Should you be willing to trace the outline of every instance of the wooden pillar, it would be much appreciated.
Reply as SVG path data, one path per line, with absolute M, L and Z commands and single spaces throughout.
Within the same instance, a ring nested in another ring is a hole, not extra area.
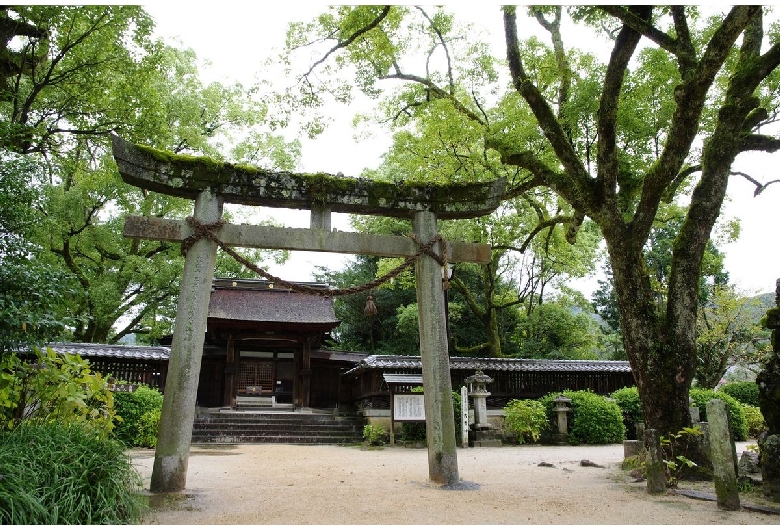
M 459 481 L 457 461 L 454 415 L 447 343 L 441 265 L 429 255 L 422 255 L 416 260 L 415 271 L 421 357 L 422 363 L 425 410 L 428 445 L 429 477 L 434 483 L 453 484 Z M 414 214 L 412 221 L 415 234 L 424 244 L 438 235 L 435 212 L 419 211 Z M 441 246 L 438 242 L 433 248 L 433 252 L 440 253 Z
M 179 296 L 166 384 L 150 488 L 151 492 L 171 492 L 183 490 L 185 486 L 201 361 L 205 336 L 207 315 L 215 265 L 217 245 L 206 238 L 197 241 L 189 248 L 186 257 Z M 195 200 L 194 215 L 201 223 L 212 224 L 219 220 L 222 213 L 222 199 L 208 191 L 202 191 Z
M 311 377 L 311 337 L 307 336 L 303 341 L 302 358 L 302 366 L 300 371 L 301 387 L 301 407 L 304 409 L 310 409 Z
M 293 378 L 293 405 L 296 410 L 302 408 L 302 389 L 300 373 L 302 368 L 302 348 L 296 348 L 294 355 L 294 365 L 293 367 L 295 376 Z
M 235 342 L 232 334 L 229 334 L 226 349 L 225 379 L 224 383 L 223 406 L 234 408 L 236 397 L 236 386 L 238 363 L 235 354 Z

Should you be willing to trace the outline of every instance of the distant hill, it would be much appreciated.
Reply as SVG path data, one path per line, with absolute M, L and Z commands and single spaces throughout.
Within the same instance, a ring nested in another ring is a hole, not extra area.
M 765 316 L 767 310 L 775 306 L 775 292 L 769 292 L 767 293 L 763 293 L 750 298 L 753 299 L 757 299 L 759 303 L 755 307 L 751 307 L 751 311 L 753 314 L 756 321 L 758 321 Z

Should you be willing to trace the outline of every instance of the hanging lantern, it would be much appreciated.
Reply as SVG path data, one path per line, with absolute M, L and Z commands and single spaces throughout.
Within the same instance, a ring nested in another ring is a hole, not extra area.
M 366 302 L 365 306 L 364 311 L 365 316 L 370 317 L 376 316 L 378 312 L 372 296 L 368 296 Z

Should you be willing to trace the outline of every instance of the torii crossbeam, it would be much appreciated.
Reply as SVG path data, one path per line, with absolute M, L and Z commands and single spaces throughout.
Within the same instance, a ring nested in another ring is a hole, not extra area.
M 414 256 L 418 250 L 416 243 L 406 237 L 345 233 L 330 231 L 330 212 L 337 212 L 410 218 L 416 238 L 426 243 L 438 237 L 437 219 L 475 218 L 494 211 L 501 202 L 505 188 L 504 179 L 485 184 L 422 186 L 376 182 L 319 173 L 314 175 L 277 172 L 213 161 L 204 157 L 181 156 L 135 145 L 112 135 L 114 157 L 123 181 L 144 189 L 195 200 L 194 217 L 200 224 L 213 225 L 221 220 L 223 202 L 251 205 L 311 210 L 311 229 L 298 229 L 225 224 L 214 231 L 223 243 L 234 246 L 402 257 Z M 163 408 L 150 489 L 155 492 L 179 491 L 185 488 L 187 467 L 211 284 L 214 272 L 217 244 L 203 237 L 194 242 L 187 251 L 178 304 Z M 436 483 L 453 484 L 459 481 L 444 304 L 440 264 L 431 256 L 423 254 L 416 259 L 415 270 L 428 442 L 429 478 Z M 126 219 L 125 237 L 183 242 L 194 233 L 184 221 L 131 216 Z M 440 256 L 445 249 L 448 262 L 488 263 L 492 254 L 489 244 L 447 242 L 444 249 L 439 241 L 431 249 Z

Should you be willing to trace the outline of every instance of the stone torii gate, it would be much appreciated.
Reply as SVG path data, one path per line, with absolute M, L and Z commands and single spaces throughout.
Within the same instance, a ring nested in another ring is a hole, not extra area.
M 124 235 L 130 238 L 188 242 L 175 323 L 168 374 L 150 489 L 155 493 L 184 490 L 209 301 L 218 244 L 192 227 L 206 225 L 227 246 L 331 252 L 406 258 L 417 255 L 415 269 L 428 448 L 429 477 L 434 483 L 451 484 L 459 482 L 441 267 L 433 255 L 419 254 L 420 243 L 430 244 L 432 253 L 452 262 L 489 263 L 491 255 L 490 245 L 440 240 L 436 220 L 471 218 L 488 214 L 499 206 L 506 184 L 502 179 L 488 184 L 433 186 L 413 186 L 369 181 L 325 174 L 292 174 L 218 162 L 207 158 L 176 155 L 129 143 L 113 135 L 113 154 L 123 181 L 143 189 L 195 200 L 193 222 L 129 216 L 126 220 Z M 222 224 L 221 219 L 224 202 L 250 205 L 311 210 L 311 229 L 301 229 Z M 336 212 L 410 218 L 417 241 L 407 237 L 336 232 L 330 230 L 330 212 Z M 300 374 L 306 384 L 308 372 Z

